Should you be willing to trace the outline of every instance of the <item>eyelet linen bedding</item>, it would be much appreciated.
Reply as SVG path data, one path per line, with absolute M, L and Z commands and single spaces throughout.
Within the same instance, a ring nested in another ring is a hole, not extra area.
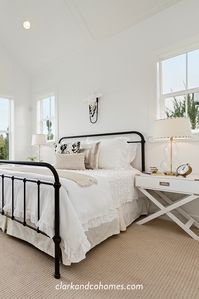
M 78 171 L 78 173 L 92 177 L 98 182 L 87 187 L 82 187 L 73 181 L 60 177 L 61 186 L 60 191 L 60 234 L 62 241 L 62 249 L 67 257 L 67 264 L 78 262 L 85 258 L 87 252 L 91 249 L 91 245 L 88 240 L 86 233 L 88 230 L 119 219 L 118 209 L 122 203 L 130 202 L 138 198 L 137 192 L 134 186 L 134 175 L 140 171 L 133 169 L 120 171 L 112 170 L 92 170 Z M 27 182 L 26 195 L 26 216 L 29 221 L 52 238 L 54 235 L 54 187 L 41 184 L 40 201 L 40 209 L 41 213 L 39 222 L 37 219 L 37 185 L 32 183 Z M 23 183 L 20 181 L 15 181 L 15 202 L 14 215 L 19 218 L 23 218 Z M 32 178 L 44 181 L 49 181 L 53 182 L 53 177 L 47 175 L 13 171 L 0 169 L 0 173 L 14 175 L 20 177 Z M 10 214 L 11 212 L 11 179 L 5 179 L 5 201 L 4 212 Z M 0 203 L 2 194 L 0 189 Z

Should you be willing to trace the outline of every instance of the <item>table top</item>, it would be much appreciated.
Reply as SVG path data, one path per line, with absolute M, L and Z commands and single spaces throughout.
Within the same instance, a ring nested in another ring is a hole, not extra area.
M 165 179 L 169 180 L 168 179 L 174 180 L 178 179 L 177 180 L 199 181 L 199 174 L 191 174 L 186 177 L 180 176 L 176 176 L 160 174 L 150 174 L 142 173 L 138 175 L 151 178 L 158 178 Z

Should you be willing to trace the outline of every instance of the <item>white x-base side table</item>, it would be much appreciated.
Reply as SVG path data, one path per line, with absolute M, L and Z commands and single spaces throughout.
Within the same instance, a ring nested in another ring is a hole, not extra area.
M 189 215 L 189 213 L 182 208 L 185 204 L 189 203 L 199 198 L 199 177 L 193 176 L 187 177 L 189 178 L 170 176 L 158 176 L 143 174 L 139 174 L 141 175 L 136 175 L 135 180 L 136 187 L 152 202 L 160 209 L 158 211 L 145 217 L 145 218 L 138 221 L 137 224 L 144 224 L 154 219 L 163 215 L 167 215 L 171 219 L 195 240 L 199 240 L 199 236 L 191 230 L 191 227 L 194 226 L 199 229 L 199 224 L 194 218 Z M 171 200 L 165 193 L 169 192 L 182 194 L 182 198 L 175 200 Z

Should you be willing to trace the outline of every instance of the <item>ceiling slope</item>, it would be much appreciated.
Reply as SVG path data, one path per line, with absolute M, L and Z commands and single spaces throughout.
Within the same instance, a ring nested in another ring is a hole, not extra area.
M 0 0 L 0 42 L 12 55 L 21 65 L 25 69 L 31 74 L 35 73 L 51 63 L 78 50 L 88 46 L 92 42 L 106 38 L 118 33 L 132 26 L 138 22 L 180 1 L 181 0 L 82 0 Z M 24 30 L 22 25 L 24 20 L 28 20 L 32 23 L 31 30 Z

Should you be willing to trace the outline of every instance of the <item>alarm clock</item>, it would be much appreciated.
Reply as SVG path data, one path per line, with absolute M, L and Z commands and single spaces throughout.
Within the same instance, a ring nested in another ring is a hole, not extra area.
M 192 173 L 192 167 L 187 163 L 185 164 L 183 164 L 178 167 L 176 171 L 176 176 L 181 176 L 185 177 L 190 174 Z

